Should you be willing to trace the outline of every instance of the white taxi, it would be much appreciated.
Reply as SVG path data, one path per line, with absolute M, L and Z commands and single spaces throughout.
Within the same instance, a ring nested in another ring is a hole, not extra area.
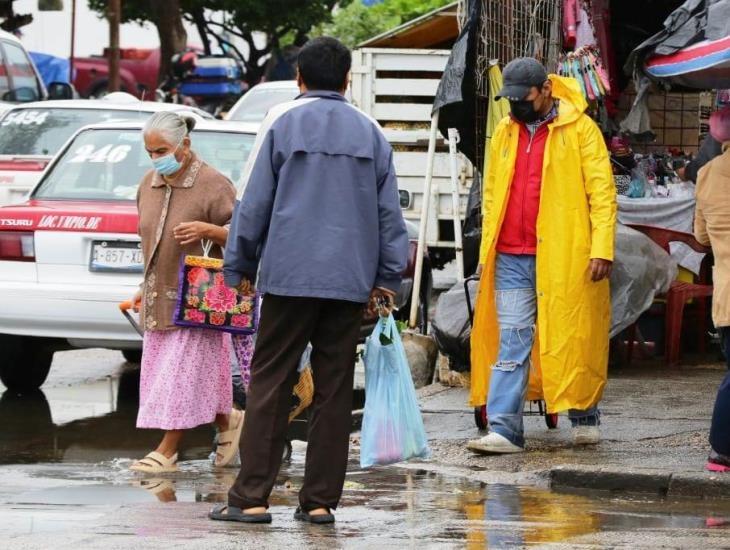
M 100 100 L 58 100 L 27 103 L 11 108 L 0 119 L 0 205 L 21 202 L 39 181 L 44 170 L 52 158 L 72 135 L 82 127 L 92 124 L 115 120 L 144 120 L 152 113 L 163 110 L 190 111 L 203 118 L 213 118 L 202 110 L 174 104 L 141 101 L 127 93 L 113 93 Z
M 117 305 L 131 296 L 141 281 L 142 255 L 137 229 L 136 191 L 138 183 L 151 164 L 142 142 L 142 121 L 89 125 L 77 132 L 51 163 L 28 199 L 20 205 L 0 207 L 0 377 L 3 384 L 20 392 L 38 388 L 46 379 L 54 351 L 74 347 L 101 347 L 122 350 L 128 359 L 138 360 L 142 340 L 120 313 Z M 192 135 L 193 148 L 200 156 L 235 182 L 239 180 L 254 141 L 258 125 L 207 120 L 200 120 Z

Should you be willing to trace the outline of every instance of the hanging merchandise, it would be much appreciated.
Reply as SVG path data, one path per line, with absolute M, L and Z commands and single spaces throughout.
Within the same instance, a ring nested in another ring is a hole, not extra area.
M 609 80 L 605 69 L 600 61 L 600 55 L 593 46 L 586 46 L 564 55 L 559 62 L 558 71 L 560 75 L 575 78 L 578 82 L 584 96 L 590 102 L 602 102 L 610 93 L 611 89 Z
M 483 173 L 487 174 L 487 168 L 489 157 L 489 150 L 491 139 L 500 121 L 509 115 L 510 109 L 509 101 L 505 98 L 496 99 L 496 97 L 503 85 L 503 79 L 501 70 L 496 60 L 491 65 L 488 72 L 489 108 L 487 115 L 486 134 L 484 158 L 484 166 Z
M 575 48 L 577 39 L 578 0 L 563 0 L 563 44 L 566 49 L 571 49 Z

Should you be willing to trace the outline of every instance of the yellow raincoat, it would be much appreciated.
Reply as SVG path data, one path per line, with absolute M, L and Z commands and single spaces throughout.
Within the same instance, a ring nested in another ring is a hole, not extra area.
M 616 194 L 607 150 L 599 127 L 584 113 L 587 105 L 576 79 L 549 75 L 553 85 L 553 96 L 559 100 L 558 117 L 551 122 L 545 150 L 537 232 L 536 278 L 538 311 L 536 335 L 527 400 L 544 397 L 549 412 L 561 412 L 572 408 L 585 410 L 600 401 L 607 377 L 609 334 L 611 314 L 609 284 L 607 280 L 596 283 L 591 281 L 590 260 L 594 258 L 613 261 L 616 215 Z M 477 406 L 486 403 L 491 368 L 498 358 L 499 334 L 494 288 L 496 245 L 507 205 L 516 158 L 519 133 L 519 124 L 507 116 L 499 125 L 492 140 L 483 196 L 485 213 L 479 262 L 484 266 L 480 284 L 471 339 L 471 405 Z

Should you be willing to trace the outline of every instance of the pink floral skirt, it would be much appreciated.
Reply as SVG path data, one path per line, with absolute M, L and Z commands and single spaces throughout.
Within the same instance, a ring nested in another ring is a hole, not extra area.
M 170 430 L 186 429 L 213 422 L 216 414 L 229 414 L 232 406 L 231 355 L 231 339 L 229 334 L 205 329 L 177 329 L 165 331 L 145 331 L 141 366 L 140 397 L 137 427 Z

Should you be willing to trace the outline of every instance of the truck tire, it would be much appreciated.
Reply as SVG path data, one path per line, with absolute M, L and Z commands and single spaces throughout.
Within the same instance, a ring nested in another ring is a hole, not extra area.
M 21 393 L 31 392 L 40 388 L 48 376 L 54 354 L 54 350 L 41 339 L 30 337 L 10 335 L 0 335 L 0 349 L 4 350 L 0 358 L 0 381 L 9 389 Z
M 130 363 L 134 363 L 137 364 L 141 363 L 142 354 L 142 350 L 138 349 L 126 349 L 121 351 L 123 355 L 125 360 Z

